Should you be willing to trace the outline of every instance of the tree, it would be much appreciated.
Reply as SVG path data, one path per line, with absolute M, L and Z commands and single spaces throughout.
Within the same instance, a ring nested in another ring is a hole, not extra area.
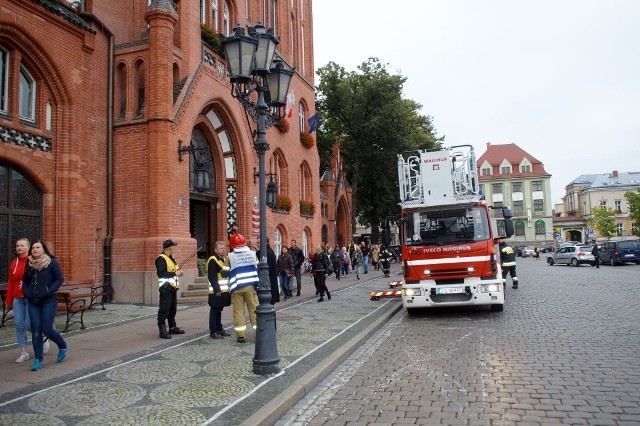
M 372 241 L 379 241 L 379 222 L 386 216 L 395 216 L 399 215 L 398 200 L 397 154 L 406 151 L 437 147 L 443 139 L 437 137 L 430 117 L 418 114 L 422 106 L 414 101 L 403 98 L 403 88 L 406 78 L 400 75 L 390 74 L 377 58 L 371 58 L 359 66 L 357 72 L 349 72 L 332 61 L 318 70 L 319 78 L 317 110 L 321 124 L 318 130 L 318 146 L 321 153 L 321 163 L 326 164 L 333 144 L 339 141 L 345 171 L 350 180 L 353 197 L 353 209 L 352 226 L 354 232 L 356 221 L 372 228 Z
M 609 238 L 616 233 L 615 212 L 611 209 L 604 207 L 596 207 L 591 209 L 591 215 L 588 220 L 591 227 L 597 230 L 598 235 Z
M 628 191 L 624 195 L 627 200 L 629 208 L 629 215 L 633 221 L 632 230 L 633 235 L 640 236 L 640 188 L 638 188 L 636 192 Z

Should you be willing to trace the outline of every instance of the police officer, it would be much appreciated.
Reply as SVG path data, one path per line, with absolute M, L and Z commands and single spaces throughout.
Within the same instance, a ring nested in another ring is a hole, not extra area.
M 516 255 L 511 247 L 507 245 L 503 239 L 500 239 L 499 242 L 500 256 L 502 271 L 502 280 L 504 285 L 506 286 L 507 279 L 507 274 L 510 273 L 512 280 L 512 288 L 517 289 L 518 287 L 518 280 L 516 272 Z
M 209 325 L 210 337 L 214 339 L 221 339 L 226 336 L 231 336 L 223 328 L 221 319 L 223 308 L 231 305 L 231 298 L 228 285 L 229 266 L 225 263 L 226 243 L 222 241 L 216 241 L 214 248 L 214 254 L 207 260 L 207 272 L 209 285 L 208 290 L 208 303 L 210 307 L 209 320 Z
M 234 327 L 238 343 L 246 343 L 246 318 L 244 308 L 246 304 L 250 320 L 254 330 L 257 328 L 256 311 L 258 304 L 258 300 L 256 290 L 259 284 L 258 268 L 256 260 L 256 253 L 247 247 L 245 238 L 240 233 L 236 233 L 230 236 L 230 246 L 232 250 L 228 255 L 230 268 L 229 275 L 229 288 L 231 295 L 231 301 L 233 308 L 233 315 Z
M 173 247 L 178 245 L 171 240 L 165 240 L 163 243 L 163 252 L 155 259 L 155 264 L 157 272 L 159 289 L 159 307 L 157 319 L 159 330 L 159 338 L 171 339 L 171 334 L 185 334 L 184 330 L 177 327 L 175 318 L 177 309 L 177 291 L 179 287 L 178 277 L 184 274 L 179 270 L 179 266 L 173 255 Z M 169 330 L 167 330 L 165 321 L 168 320 Z

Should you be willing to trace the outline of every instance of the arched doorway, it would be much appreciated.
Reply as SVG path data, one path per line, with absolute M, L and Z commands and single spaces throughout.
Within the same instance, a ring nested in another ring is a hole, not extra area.
M 19 238 L 27 238 L 31 241 L 42 238 L 42 193 L 28 178 L 19 171 L 6 164 L 0 164 L 0 282 L 6 283 L 9 264 L 15 253 L 15 241 Z
M 215 181 L 216 183 L 215 168 L 213 164 L 210 146 L 203 131 L 197 127 L 192 130 L 191 141 L 192 151 L 189 156 L 190 160 L 190 176 L 189 180 L 190 190 L 190 235 L 197 241 L 198 253 L 198 258 L 207 258 L 212 255 L 217 233 L 217 219 L 216 215 L 219 204 Z

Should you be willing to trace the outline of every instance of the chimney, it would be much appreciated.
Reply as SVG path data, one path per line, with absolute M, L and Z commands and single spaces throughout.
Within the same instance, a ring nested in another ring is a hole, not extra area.
M 491 144 L 492 143 L 488 142 L 486 143 L 487 147 L 487 150 L 490 148 Z
M 617 170 L 613 170 L 612 173 L 612 177 L 617 178 L 618 176 L 618 172 Z

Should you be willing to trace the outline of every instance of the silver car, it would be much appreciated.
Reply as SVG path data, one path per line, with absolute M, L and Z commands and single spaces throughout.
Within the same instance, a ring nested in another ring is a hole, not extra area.
M 586 245 L 568 245 L 560 248 L 555 252 L 548 256 L 547 261 L 548 265 L 563 264 L 577 266 L 584 264 L 595 265 L 595 259 L 592 253 L 592 246 Z

